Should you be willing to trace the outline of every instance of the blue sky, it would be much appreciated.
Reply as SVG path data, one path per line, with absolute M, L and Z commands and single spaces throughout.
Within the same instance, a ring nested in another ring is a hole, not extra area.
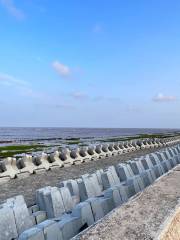
M 28 126 L 71 127 L 158 127 L 180 128 L 180 8 L 180 1 L 158 0 L 130 0 L 126 1 L 114 0 L 52 0 L 0 0 L 0 126 Z

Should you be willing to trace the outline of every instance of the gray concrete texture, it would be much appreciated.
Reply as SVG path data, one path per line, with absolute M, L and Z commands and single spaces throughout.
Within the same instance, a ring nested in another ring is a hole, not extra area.
M 161 158 L 162 150 L 155 153 L 115 166 L 109 166 L 106 170 L 101 170 L 92 174 L 84 174 L 81 178 L 74 180 L 67 180 L 58 185 L 61 187 L 53 187 L 47 186 L 36 191 L 36 205 L 28 209 L 23 197 L 19 196 L 8 199 L 0 206 L 0 232 L 4 233 L 0 236 L 0 240 L 6 240 L 19 237 L 19 239 L 47 239 L 68 239 L 87 227 L 91 226 L 95 222 L 120 205 L 139 192 L 144 190 L 145 187 L 149 186 L 154 179 L 150 172 L 154 172 L 156 179 L 165 173 L 162 163 L 172 161 L 175 167 L 179 162 L 179 152 L 167 148 L 164 150 L 167 154 L 168 158 L 164 158 L 164 162 L 162 157 Z M 72 199 L 76 196 L 76 202 Z M 177 146 L 172 148 L 177 150 Z M 45 219 L 47 215 L 48 220 Z

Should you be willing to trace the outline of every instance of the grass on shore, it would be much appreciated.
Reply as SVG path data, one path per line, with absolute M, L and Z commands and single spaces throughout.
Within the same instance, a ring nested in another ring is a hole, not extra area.
M 179 133 L 175 134 L 177 133 L 171 134 L 172 133 L 168 134 L 169 133 L 165 134 L 140 134 L 135 136 L 123 137 L 115 137 L 104 139 L 100 139 L 99 142 L 114 142 L 125 141 L 134 140 L 143 139 L 152 138 L 150 139 L 155 138 L 165 138 L 178 136 L 180 135 Z
M 68 145 L 72 145 L 79 144 L 82 142 L 79 140 L 72 140 L 74 141 L 70 141 L 64 142 Z
M 35 144 L 33 145 L 18 145 L 4 146 L 0 146 L 0 158 L 10 157 L 14 157 L 12 156 L 19 154 L 32 152 L 44 150 L 42 149 L 47 146 L 43 145 L 37 145 L 39 144 L 35 145 Z

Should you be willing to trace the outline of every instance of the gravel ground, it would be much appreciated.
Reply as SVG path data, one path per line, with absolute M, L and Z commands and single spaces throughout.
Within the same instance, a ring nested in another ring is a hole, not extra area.
M 91 173 L 98 169 L 103 168 L 103 169 L 111 165 L 115 165 L 117 163 L 126 161 L 130 159 L 144 155 L 151 152 L 157 151 L 157 149 L 150 149 L 148 150 L 141 150 L 134 152 L 121 155 L 115 157 L 111 157 L 94 161 L 83 163 L 79 165 L 73 165 L 69 167 L 55 169 L 41 173 L 32 175 L 22 179 L 18 178 L 9 181 L 0 185 L 0 203 L 10 197 L 22 194 L 24 196 L 28 206 L 34 205 L 35 201 L 35 191 L 40 188 L 48 185 L 53 186 L 57 186 L 60 181 L 69 179 L 73 179 L 77 178 L 83 174 L 87 173 Z
M 141 194 L 138 195 L 127 203 L 117 208 L 97 223 L 95 226 L 91 227 L 74 239 L 83 240 L 117 240 L 149 240 L 156 239 L 157 235 L 159 235 L 162 230 L 167 227 L 167 220 L 169 217 L 175 210 L 179 203 L 180 193 L 180 167 L 178 166 L 173 171 L 169 172 L 169 174 L 162 177 L 152 185 L 144 190 Z M 180 239 L 180 235 L 179 237 L 176 239 Z

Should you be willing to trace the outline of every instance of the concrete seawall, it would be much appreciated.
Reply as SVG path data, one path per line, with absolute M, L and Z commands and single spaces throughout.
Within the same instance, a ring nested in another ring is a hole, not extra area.
M 129 240 L 150 240 L 154 239 L 159 240 L 180 240 L 180 210 L 179 206 L 180 194 L 180 168 L 179 166 L 165 176 L 163 176 L 156 182 L 151 186 L 150 186 L 137 196 L 122 206 L 117 208 L 111 213 L 98 222 L 95 226 L 90 227 L 88 230 L 73 239 L 90 240 L 107 240 L 111 239 L 118 240 L 116 239 Z
M 4 200 L 0 206 L 0 240 L 10 240 L 14 239 L 25 240 L 68 240 L 75 236 L 76 239 L 99 239 L 103 238 L 110 239 L 153 239 L 164 219 L 167 214 L 169 209 L 174 209 L 177 204 L 177 193 L 179 197 L 179 184 L 176 184 L 179 175 L 180 153 L 180 146 L 177 140 L 169 147 L 158 149 L 156 145 L 156 151 L 122 162 L 117 157 L 117 162 L 111 161 L 105 169 L 100 168 L 90 173 L 86 173 L 75 178 L 68 179 L 66 175 L 65 181 L 58 181 L 57 186 L 49 185 L 36 189 L 37 185 L 35 185 L 35 192 L 28 194 L 35 196 L 34 201 L 34 205 L 28 207 L 23 195 L 14 196 Z M 30 186 L 34 184 L 31 175 L 21 181 L 29 179 L 29 185 L 20 185 L 23 189 L 29 191 Z M 108 160 L 110 159 L 105 146 L 104 151 Z M 105 161 L 106 157 L 93 162 Z M 16 181 L 13 178 L 8 184 Z M 34 174 L 35 177 L 42 176 L 38 174 Z M 44 177 L 41 182 L 47 182 Z M 174 183 L 178 189 L 172 187 Z M 170 193 L 168 197 L 166 190 Z M 129 227 L 125 222 L 130 223 Z M 124 208 L 124 212 L 119 214 Z M 153 218 L 157 218 L 155 223 Z M 49 171 L 43 171 L 44 174 Z M 162 182 L 160 186 L 157 183 Z M 68 170 L 72 168 L 64 168 Z M 90 227 L 84 232 L 82 231 Z M 21 179 L 17 178 L 18 182 Z M 166 179 L 163 183 L 164 177 Z M 153 220 L 149 222 L 148 219 Z M 86 164 L 80 164 L 79 166 Z
M 137 158 L 147 154 L 152 153 L 156 150 L 160 150 L 165 147 L 159 147 L 155 149 L 153 148 L 144 149 L 140 149 L 132 152 L 128 152 L 120 155 L 115 156 L 111 156 L 99 159 L 98 161 L 89 161 L 82 164 L 76 165 L 72 165 L 67 168 L 54 168 L 48 171 L 44 171 L 21 178 L 16 178 L 2 184 L 0 184 L 0 203 L 8 198 L 21 194 L 23 195 L 25 199 L 28 206 L 35 204 L 35 191 L 40 188 L 50 185 L 51 186 L 58 186 L 59 182 L 70 178 L 74 179 L 79 177 L 84 174 L 91 173 L 99 169 L 104 169 L 112 165 L 125 162 L 131 159 Z

